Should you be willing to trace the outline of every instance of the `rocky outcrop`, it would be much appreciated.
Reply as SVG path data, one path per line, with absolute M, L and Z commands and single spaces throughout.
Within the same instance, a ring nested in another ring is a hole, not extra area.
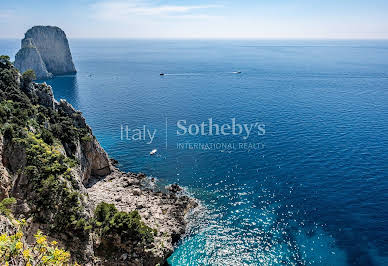
M 9 98 L 18 102 L 24 109 L 13 110 L 18 119 L 11 116 L 5 119 L 0 118 L 0 200 L 6 197 L 14 197 L 18 201 L 13 211 L 16 218 L 26 218 L 28 225 L 24 233 L 30 240 L 39 228 L 64 247 L 74 253 L 74 259 L 85 265 L 153 265 L 165 263 L 168 256 L 173 252 L 174 246 L 185 232 L 186 227 L 185 214 L 196 205 L 196 201 L 182 193 L 182 188 L 175 184 L 167 187 L 167 192 L 161 192 L 153 178 L 149 180 L 144 174 L 126 173 L 122 172 L 113 165 L 115 161 L 110 159 L 93 134 L 81 113 L 75 109 L 65 100 L 55 101 L 50 85 L 34 83 L 25 84 L 20 82 L 20 73 L 14 73 L 13 87 L 9 86 L 5 90 L 0 87 L 0 104 L 10 104 Z M 136 213 L 143 224 L 152 231 L 152 239 L 145 244 L 138 239 L 121 237 L 120 233 L 107 236 L 99 233 L 94 218 L 96 206 L 103 202 L 113 204 L 117 210 L 125 213 L 118 213 L 118 217 L 129 217 L 131 212 Z M 6 221 L 0 213 L 0 232 L 11 232 Z M 20 107 L 13 104 L 2 111 L 4 117 L 11 109 Z M 0 85 L 9 81 L 9 75 L 0 76 Z M 15 68 L 6 66 L 8 70 L 0 73 L 13 72 Z
M 16 174 L 19 170 L 25 166 L 26 162 L 26 157 L 27 157 L 24 145 L 20 143 L 16 143 L 12 142 L 4 141 L 4 145 L 2 157 L 4 165 L 7 169 L 10 174 Z
M 33 69 L 38 79 L 51 78 L 52 74 L 48 72 L 45 64 L 43 61 L 39 51 L 33 44 L 32 39 L 28 38 L 22 40 L 22 44 L 21 48 L 17 53 L 15 57 L 15 65 L 22 73 L 29 69 Z
M 30 97 L 36 100 L 36 103 L 41 105 L 47 108 L 54 109 L 57 103 L 55 99 L 54 98 L 51 86 L 50 86 L 45 83 L 32 83 L 30 84 L 24 88 L 23 88 L 25 92 L 29 94 Z
M 90 177 L 95 176 L 99 177 L 108 175 L 111 173 L 112 169 L 109 158 L 104 149 L 103 150 L 96 138 L 92 137 L 90 139 L 81 142 L 81 152 L 77 153 L 77 157 L 81 163 L 82 181 L 84 183 L 86 183 Z
M 90 134 L 77 143 L 76 151 L 75 156 L 80 163 L 81 182 L 86 183 L 91 176 L 105 176 L 110 174 L 112 170 L 112 166 L 108 156 L 104 149 L 100 145 L 96 138 L 91 134 Z M 49 93 L 55 103 L 54 104 L 57 111 L 63 112 L 67 115 L 73 118 L 75 126 L 88 129 L 88 131 L 93 132 L 90 128 L 86 123 L 82 113 L 74 109 L 72 105 L 67 102 L 66 100 L 62 99 L 58 102 L 54 100 L 53 96 Z M 50 89 L 51 92 L 51 86 Z
M 79 128 L 85 128 L 91 133 L 76 144 L 74 157 L 80 162 L 79 167 L 79 172 L 81 176 L 81 182 L 86 183 L 91 176 L 105 176 L 111 173 L 112 166 L 108 156 L 104 149 L 100 145 L 96 138 L 92 134 L 91 128 L 87 125 L 82 113 L 78 111 L 70 104 L 66 100 L 62 99 L 59 102 L 55 100 L 51 87 L 45 83 L 32 83 L 24 90 L 29 94 L 31 98 L 35 99 L 38 104 L 56 111 L 57 112 L 61 112 L 72 118 L 74 125 Z M 68 148 L 65 143 L 65 150 Z
M 136 249 L 127 243 L 122 243 L 122 253 L 115 258 L 116 261 L 130 262 L 134 265 L 155 265 L 166 260 L 169 255 L 173 252 L 174 246 L 180 238 L 185 232 L 186 226 L 185 215 L 189 210 L 197 205 L 196 201 L 182 194 L 176 192 L 183 190 L 179 186 L 173 185 L 176 189 L 168 193 L 157 192 L 146 187 L 150 181 L 144 174 L 124 173 L 114 168 L 111 174 L 103 178 L 94 179 L 89 182 L 87 191 L 93 206 L 97 206 L 98 203 L 105 202 L 113 204 L 121 211 L 129 212 L 137 210 L 142 217 L 146 225 L 157 230 L 157 235 L 155 239 L 153 247 L 147 250 Z M 98 242 L 95 246 L 103 245 L 104 243 Z
M 28 69 L 33 69 L 35 72 L 38 79 L 49 78 L 53 75 L 71 74 L 76 72 L 69 46 L 69 44 L 64 31 L 57 27 L 51 26 L 34 26 L 25 33 L 25 37 L 21 43 L 21 48 L 15 58 L 15 65 L 22 73 Z
M 4 148 L 3 137 L 4 136 L 0 135 L 0 200 L 1 200 L 5 197 L 9 197 L 9 192 L 11 189 L 10 176 L 6 168 L 3 163 L 3 158 Z

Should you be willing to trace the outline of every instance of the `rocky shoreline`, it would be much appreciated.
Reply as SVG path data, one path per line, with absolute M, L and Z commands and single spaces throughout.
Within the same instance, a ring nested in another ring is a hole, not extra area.
M 33 235 L 41 229 L 49 238 L 58 242 L 59 246 L 71 251 L 72 260 L 87 265 L 151 265 L 164 264 L 173 251 L 175 245 L 186 231 L 186 214 L 198 205 L 196 200 L 185 195 L 177 184 L 170 185 L 164 193 L 150 188 L 150 180 L 143 174 L 127 173 L 121 172 L 96 139 L 81 113 L 64 100 L 56 101 L 51 87 L 44 83 L 40 84 L 29 81 L 12 66 L 8 59 L 4 57 L 1 66 L 0 85 L 0 109 L 7 117 L 1 117 L 0 132 L 0 200 L 12 197 L 17 202 L 12 211 L 15 218 L 26 220 L 27 224 L 24 230 L 26 245 L 33 245 Z M 0 233 L 12 234 L 13 230 L 6 216 L 0 212 Z M 102 217 L 110 219 L 99 222 L 96 216 L 97 210 L 101 204 L 110 209 L 114 216 Z
M 119 258 L 115 258 L 116 261 L 130 262 L 135 265 L 155 265 L 165 261 L 172 254 L 174 247 L 186 230 L 186 222 L 185 217 L 189 210 L 197 206 L 197 202 L 193 199 L 174 190 L 166 193 L 155 191 L 149 188 L 147 183 L 150 182 L 144 174 L 128 173 L 124 173 L 113 167 L 112 173 L 105 177 L 91 179 L 86 186 L 89 198 L 93 206 L 97 206 L 101 202 L 106 202 L 115 205 L 118 210 L 126 212 L 137 210 L 143 219 L 144 223 L 158 232 L 153 247 L 145 251 L 148 255 L 141 250 L 137 252 L 130 253 L 131 247 L 124 248 L 127 252 L 122 254 Z M 174 183 L 175 187 L 181 188 Z

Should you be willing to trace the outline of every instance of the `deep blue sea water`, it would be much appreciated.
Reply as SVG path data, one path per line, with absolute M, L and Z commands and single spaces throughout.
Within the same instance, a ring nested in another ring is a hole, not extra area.
M 388 41 L 254 41 L 102 40 L 69 40 L 78 74 L 73 76 L 59 76 L 45 82 L 52 85 L 56 99 L 64 98 L 82 111 L 102 145 L 111 156 L 119 160 L 121 170 L 140 171 L 157 178 L 160 184 L 176 182 L 201 201 L 201 208 L 190 215 L 190 230 L 169 260 L 171 265 L 388 265 Z M 265 125 L 265 135 L 252 134 L 245 140 L 239 135 L 217 136 L 177 136 L 177 120 L 186 120 L 188 124 L 198 124 L 210 118 L 218 124 L 231 123 L 231 117 L 240 123 L 259 123 Z M 134 129 L 144 127 L 157 131 L 153 143 L 121 139 L 121 125 Z M 237 145 L 244 143 L 261 143 L 259 148 L 247 148 L 193 149 L 177 147 L 177 143 L 227 143 Z M 19 46 L 19 40 L 0 40 L 0 53 L 14 56 Z M 154 148 L 158 149 L 157 156 L 150 156 L 149 152 Z M 169 74 L 160 77 L 161 72 Z

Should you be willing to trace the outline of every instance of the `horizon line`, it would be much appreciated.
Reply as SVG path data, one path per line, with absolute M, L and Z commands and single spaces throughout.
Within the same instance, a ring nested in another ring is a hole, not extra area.
M 388 37 L 376 38 L 358 38 L 338 37 L 334 38 L 318 37 L 261 37 L 243 37 L 239 38 L 229 37 L 195 37 L 189 38 L 191 37 L 129 37 L 72 37 L 66 36 L 70 40 L 85 40 L 89 39 L 102 40 L 255 40 L 259 41 L 274 40 L 300 40 L 313 41 L 317 40 L 328 41 L 366 41 L 370 40 L 381 41 L 388 41 Z M 13 39 L 16 40 L 20 40 L 24 38 L 16 37 L 0 37 L 0 40 L 9 40 Z

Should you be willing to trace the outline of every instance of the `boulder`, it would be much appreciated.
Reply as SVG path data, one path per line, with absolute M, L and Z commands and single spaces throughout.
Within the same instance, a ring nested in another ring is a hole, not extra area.
M 165 187 L 167 190 L 173 193 L 176 193 L 183 190 L 178 184 L 174 183 L 175 184 L 172 184 L 168 186 Z

